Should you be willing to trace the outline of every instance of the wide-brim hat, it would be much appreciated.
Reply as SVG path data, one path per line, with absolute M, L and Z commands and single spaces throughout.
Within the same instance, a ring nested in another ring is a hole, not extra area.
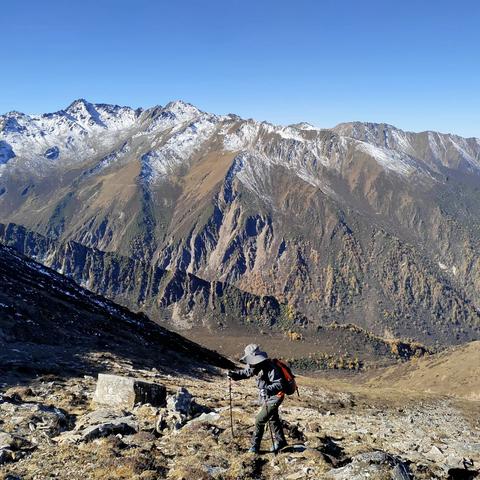
M 255 344 L 249 344 L 244 348 L 245 355 L 240 360 L 250 365 L 256 365 L 269 358 L 268 357 L 267 353 L 261 350 L 259 346 Z

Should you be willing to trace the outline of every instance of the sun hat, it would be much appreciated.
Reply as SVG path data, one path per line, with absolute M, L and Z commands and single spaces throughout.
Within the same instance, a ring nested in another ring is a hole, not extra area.
M 268 358 L 268 356 L 266 352 L 260 350 L 260 347 L 256 344 L 250 344 L 245 347 L 244 351 L 245 355 L 240 359 L 249 365 L 256 365 L 262 362 Z

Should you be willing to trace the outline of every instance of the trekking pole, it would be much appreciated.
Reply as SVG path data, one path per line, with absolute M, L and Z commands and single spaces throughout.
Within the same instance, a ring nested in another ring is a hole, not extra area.
M 235 437 L 234 432 L 233 423 L 233 419 L 232 400 L 232 380 L 233 379 L 229 378 L 229 396 L 230 416 L 230 422 L 232 438 L 234 438 Z
M 273 452 L 275 456 L 277 455 L 277 451 L 275 448 L 274 438 L 269 416 L 269 411 L 268 406 L 266 398 L 264 401 L 264 405 L 266 409 L 268 425 L 269 430 L 271 439 Z

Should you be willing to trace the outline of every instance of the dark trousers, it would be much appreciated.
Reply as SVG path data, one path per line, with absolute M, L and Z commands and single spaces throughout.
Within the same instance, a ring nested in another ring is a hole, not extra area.
M 272 396 L 263 404 L 256 417 L 255 422 L 255 431 L 252 440 L 252 444 L 257 447 L 259 447 L 263 436 L 266 424 L 269 422 L 276 442 L 283 442 L 285 439 L 279 415 L 279 407 L 283 401 L 283 397 Z

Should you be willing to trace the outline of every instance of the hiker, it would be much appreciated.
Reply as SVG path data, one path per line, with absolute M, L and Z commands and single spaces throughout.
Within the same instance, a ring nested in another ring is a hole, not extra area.
M 279 415 L 279 408 L 284 399 L 285 393 L 285 384 L 284 377 L 281 370 L 275 362 L 268 358 L 267 353 L 261 351 L 259 346 L 255 344 L 250 344 L 245 347 L 245 355 L 240 359 L 249 366 L 242 370 L 230 371 L 226 375 L 233 380 L 240 380 L 250 378 L 256 375 L 259 392 L 259 396 L 262 406 L 255 419 L 255 429 L 252 440 L 252 445 L 248 452 L 259 453 L 261 442 L 267 422 L 269 422 L 275 439 L 271 452 L 276 452 L 287 445 Z

